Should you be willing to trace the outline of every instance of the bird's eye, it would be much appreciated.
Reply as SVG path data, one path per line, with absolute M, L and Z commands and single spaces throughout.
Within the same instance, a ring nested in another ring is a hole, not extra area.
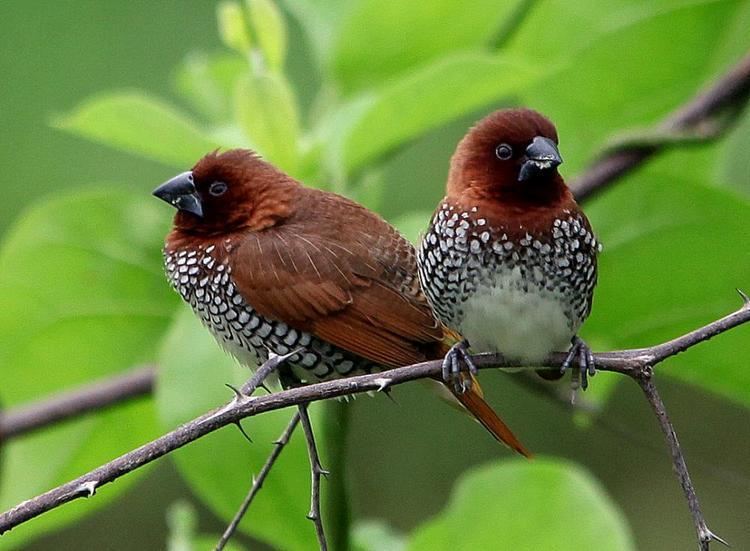
M 497 146 L 495 153 L 498 159 L 503 160 L 507 160 L 511 158 L 513 154 L 513 150 L 511 146 L 504 143 Z
M 227 191 L 228 187 L 226 183 L 219 181 L 212 183 L 209 188 L 209 193 L 213 196 L 221 196 Z

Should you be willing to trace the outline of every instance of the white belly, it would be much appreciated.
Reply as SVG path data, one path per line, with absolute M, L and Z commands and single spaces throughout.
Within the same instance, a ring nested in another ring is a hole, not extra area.
M 571 339 L 579 327 L 573 327 L 566 314 L 562 298 L 555 293 L 536 286 L 521 278 L 520 269 L 495 274 L 493 285 L 481 285 L 462 306 L 464 314 L 459 330 L 469 342 L 474 352 L 499 352 L 508 358 L 530 363 L 541 362 L 552 352 L 569 350 Z M 523 290 L 524 283 L 528 284 L 528 291 Z

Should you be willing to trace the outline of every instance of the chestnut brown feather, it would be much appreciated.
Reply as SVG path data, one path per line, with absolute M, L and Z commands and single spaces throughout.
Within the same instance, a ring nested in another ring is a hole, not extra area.
M 333 346 L 347 356 L 362 358 L 361 370 L 374 366 L 397 367 L 441 357 L 458 337 L 437 320 L 419 284 L 414 247 L 382 218 L 342 196 L 305 187 L 249 151 L 236 150 L 209 154 L 198 162 L 190 173 L 185 173 L 179 189 L 189 190 L 201 207 L 201 213 L 178 211 L 164 251 L 175 266 L 170 279 L 218 338 L 239 339 L 240 347 L 255 348 L 259 356 L 274 343 L 267 341 L 260 347 L 252 344 L 258 333 L 234 332 L 235 317 L 229 324 L 212 312 L 213 304 L 204 304 L 195 298 L 208 296 L 204 289 L 193 290 L 193 280 L 208 286 L 199 276 L 189 276 L 205 262 L 207 266 L 221 265 L 225 273 L 210 277 L 213 285 L 226 281 L 232 288 L 223 295 L 241 299 L 242 313 L 228 309 L 237 318 L 258 316 L 255 326 L 274 324 L 272 331 L 298 331 Z M 458 398 L 499 441 L 519 451 L 518 441 L 481 397 L 476 384 L 470 396 Z M 326 376 L 343 374 L 335 367 L 325 370 Z M 174 264 L 175 257 L 184 261 L 182 267 Z M 216 192 L 216 182 L 221 182 L 220 193 Z M 273 334 L 280 339 L 286 342 L 285 335 Z

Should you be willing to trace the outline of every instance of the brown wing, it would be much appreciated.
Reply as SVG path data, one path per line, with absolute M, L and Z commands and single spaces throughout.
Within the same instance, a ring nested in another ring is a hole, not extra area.
M 419 288 L 413 246 L 385 221 L 359 205 L 335 195 L 306 188 L 295 214 L 277 226 L 248 235 L 232 257 L 233 278 L 242 296 L 263 316 L 282 321 L 299 330 L 307 331 L 330 343 L 384 366 L 394 367 L 424 361 L 427 344 L 441 341 L 444 333 Z

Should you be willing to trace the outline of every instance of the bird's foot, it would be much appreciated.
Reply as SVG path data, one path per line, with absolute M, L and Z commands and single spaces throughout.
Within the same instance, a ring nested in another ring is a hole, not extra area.
M 454 391 L 459 394 L 462 394 L 471 388 L 473 376 L 477 374 L 477 368 L 468 352 L 469 345 L 466 340 L 462 340 L 452 346 L 444 358 L 442 365 L 442 376 L 445 383 L 453 387 Z
M 576 336 L 570 341 L 572 345 L 567 355 L 560 368 L 560 372 L 564 373 L 568 368 L 572 368 L 572 384 L 574 395 L 579 387 L 585 391 L 588 386 L 588 376 L 594 376 L 596 372 L 595 359 L 591 350 L 587 344 L 580 338 Z

